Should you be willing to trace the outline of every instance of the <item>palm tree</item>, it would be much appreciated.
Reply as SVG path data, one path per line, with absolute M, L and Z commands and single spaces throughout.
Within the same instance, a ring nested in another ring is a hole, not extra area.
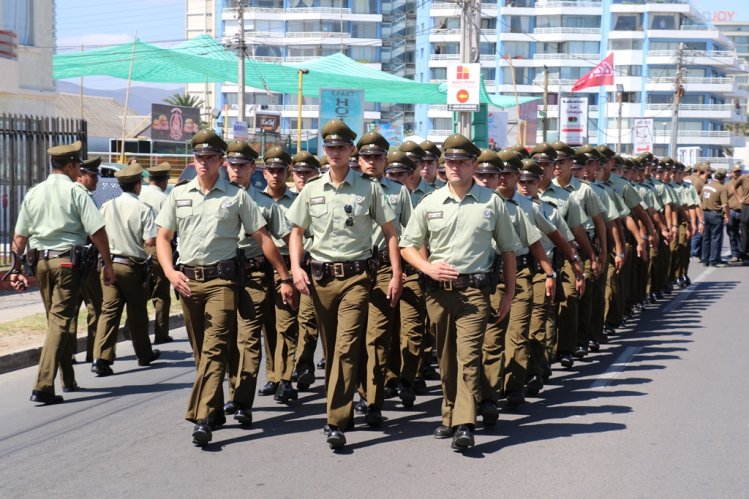
M 164 99 L 166 103 L 177 106 L 200 108 L 204 108 L 204 103 L 203 99 L 194 95 L 176 93 Z

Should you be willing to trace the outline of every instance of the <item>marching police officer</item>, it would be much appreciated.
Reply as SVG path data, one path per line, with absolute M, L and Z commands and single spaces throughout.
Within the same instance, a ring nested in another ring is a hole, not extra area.
M 105 260 L 101 278 L 107 284 L 114 283 L 114 273 L 110 258 L 108 240 L 104 221 L 90 197 L 74 184 L 80 173 L 82 143 L 77 141 L 72 144 L 48 148 L 52 169 L 47 179 L 29 190 L 24 199 L 14 231 L 12 249 L 17 256 L 10 279 L 12 287 L 19 292 L 28 286 L 28 279 L 20 271 L 20 256 L 28 246 L 27 257 L 35 274 L 48 317 L 47 334 L 40 358 L 37 376 L 30 400 L 44 404 L 55 404 L 63 402 L 63 397 L 55 394 L 54 381 L 60 360 L 65 353 L 70 360 L 70 327 L 79 295 L 81 270 L 80 259 L 87 234 Z
M 123 192 L 120 196 L 105 203 L 101 209 L 108 231 L 111 257 L 117 281 L 112 285 L 103 284 L 102 289 L 104 299 L 101 318 L 97 329 L 93 363 L 91 369 L 99 377 L 113 374 L 111 366 L 115 358 L 115 346 L 122 312 L 127 306 L 127 325 L 139 366 L 147 366 L 160 357 L 160 350 L 152 350 L 148 334 L 147 294 L 144 289 L 150 279 L 148 264 L 149 258 L 143 246 L 154 246 L 156 230 L 153 210 L 137 198 L 141 188 L 143 168 L 137 163 L 133 163 L 116 172 L 115 176 Z

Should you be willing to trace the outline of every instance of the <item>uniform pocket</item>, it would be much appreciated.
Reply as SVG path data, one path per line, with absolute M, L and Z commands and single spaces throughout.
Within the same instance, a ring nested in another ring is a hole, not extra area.
M 176 217 L 179 219 L 187 218 L 192 216 L 193 214 L 193 208 L 190 206 L 178 206 L 176 209 Z
M 215 213 L 216 218 L 222 219 L 226 219 L 235 217 L 238 213 L 238 207 L 239 201 L 236 199 L 228 199 L 221 202 L 218 209 Z
M 444 219 L 440 218 L 441 219 L 429 219 L 427 222 L 428 228 L 430 232 L 438 232 L 444 229 L 446 224 Z

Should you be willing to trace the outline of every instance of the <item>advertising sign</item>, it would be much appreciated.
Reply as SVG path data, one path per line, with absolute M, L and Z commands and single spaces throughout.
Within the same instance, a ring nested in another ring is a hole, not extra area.
M 256 111 L 255 118 L 255 129 L 257 132 L 278 133 L 280 132 L 281 122 L 281 117 L 280 113 L 277 113 L 265 111 Z
M 509 113 L 505 111 L 501 111 L 493 107 L 489 107 L 487 118 L 488 137 L 493 140 L 497 147 L 501 149 L 509 145 L 507 136 L 508 132 L 508 127 Z
M 633 120 L 632 136 L 633 148 L 633 154 L 637 155 L 644 152 L 653 152 L 654 122 L 653 118 L 640 118 Z
M 475 112 L 479 111 L 480 97 L 480 85 L 481 79 L 480 68 L 480 64 L 476 63 L 466 64 L 459 63 L 447 65 L 447 99 L 448 111 L 466 111 Z
M 327 122 L 333 119 L 340 119 L 346 123 L 348 127 L 356 133 L 358 139 L 364 131 L 364 116 L 363 112 L 364 102 L 364 90 L 357 89 L 320 88 L 320 105 L 319 126 L 321 131 Z M 322 153 L 323 149 L 322 138 L 318 137 L 318 151 Z
M 199 131 L 200 119 L 200 110 L 197 108 L 177 106 L 166 104 L 152 104 L 152 115 L 151 136 L 152 140 L 159 141 L 183 142 L 192 139 L 193 135 Z
M 581 145 L 587 142 L 588 128 L 587 129 L 588 117 L 588 97 L 562 97 L 560 101 L 559 115 L 560 131 L 559 139 L 564 142 L 572 146 L 576 146 Z
M 240 121 L 234 122 L 233 131 L 233 140 L 247 140 L 248 136 L 248 127 L 246 122 Z
M 378 121 L 371 130 L 377 132 L 381 135 L 393 146 L 403 143 L 403 128 L 402 124 L 398 124 L 382 121 Z

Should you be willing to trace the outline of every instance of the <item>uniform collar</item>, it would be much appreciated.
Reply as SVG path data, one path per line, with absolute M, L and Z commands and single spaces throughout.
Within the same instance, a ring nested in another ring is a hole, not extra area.
M 211 190 L 211 191 L 217 189 L 223 192 L 227 192 L 229 183 L 221 177 L 220 173 L 218 178 Z M 198 177 L 196 175 L 187 185 L 189 190 L 196 190 L 201 191 Z
M 356 176 L 362 176 L 359 173 L 350 168 L 349 168 L 347 173 L 342 182 L 342 183 L 346 183 L 350 185 L 354 184 Z M 329 171 L 321 175 L 321 180 L 325 183 L 335 188 L 332 182 Z
M 289 199 L 292 200 L 295 198 L 294 193 L 291 192 L 289 187 L 286 187 L 283 194 L 282 195 L 279 199 L 283 199 L 284 197 Z M 266 187 L 263 192 L 267 194 L 272 196 L 267 186 Z

